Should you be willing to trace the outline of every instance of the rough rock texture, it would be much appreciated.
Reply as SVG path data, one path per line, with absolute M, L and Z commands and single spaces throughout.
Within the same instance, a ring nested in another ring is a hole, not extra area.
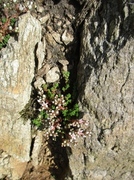
M 21 117 L 19 113 L 23 110 L 25 106 L 28 102 L 30 98 L 31 92 L 31 83 L 34 76 L 35 64 L 35 55 L 34 53 L 36 44 L 40 41 L 41 37 L 41 27 L 39 22 L 28 13 L 22 16 L 21 15 L 18 25 L 19 29 L 19 33 L 18 40 L 11 38 L 9 42 L 8 47 L 1 51 L 0 68 L 0 128 L 1 126 L 0 133 L 0 179 L 6 177 L 15 180 L 20 178 L 25 170 L 26 164 L 29 160 L 31 141 L 31 124 L 29 120 L 25 122 Z
M 60 72 L 58 68 L 59 67 L 52 67 L 54 68 L 50 69 L 46 75 L 46 82 L 48 83 L 52 83 L 57 81 L 58 79 L 59 81 L 59 76 Z
M 77 180 L 112 180 L 110 179 L 119 180 L 133 180 L 134 176 L 134 97 L 134 56 L 133 23 L 134 13 L 132 7 L 134 5 L 130 5 L 124 1 L 118 1 L 115 0 L 111 1 L 106 1 L 98 6 L 98 2 L 94 2 L 89 12 L 90 12 L 86 17 L 82 28 L 80 60 L 78 67 L 79 97 L 79 102 L 85 119 L 89 119 L 90 123 L 90 127 L 89 128 L 92 134 L 91 137 L 87 138 L 83 141 L 80 141 L 76 147 L 72 147 L 72 155 L 70 155 L 69 160 L 70 167 L 72 174 L 72 179 Z
M 55 179 L 60 180 L 133 180 L 134 174 L 133 170 L 134 152 L 133 140 L 134 134 L 133 125 L 134 111 L 133 107 L 134 99 L 134 94 L 133 90 L 134 82 L 134 49 L 133 31 L 134 5 L 124 0 L 108 0 L 102 1 L 92 0 L 35 0 L 38 6 L 37 8 L 31 10 L 32 15 L 39 19 L 40 23 L 29 14 L 24 15 L 20 18 L 19 25 L 19 35 L 18 40 L 10 39 L 8 47 L 1 50 L 0 69 L 0 115 L 1 113 L 0 122 L 1 127 L 0 134 L 0 179 L 17 180 L 22 176 L 21 180 L 47 179 L 51 180 Z M 59 64 L 59 69 L 70 70 L 72 75 L 72 84 L 74 84 L 78 59 L 80 59 L 78 66 L 79 102 L 83 117 L 90 122 L 89 129 L 92 135 L 83 140 L 79 140 L 78 146 L 72 146 L 71 149 L 61 147 L 59 142 L 47 141 L 43 132 L 31 127 L 29 120 L 24 122 L 19 113 L 25 106 L 30 99 L 31 89 L 31 83 L 34 77 L 33 85 L 36 89 L 40 89 L 41 84 L 45 82 L 46 78 L 50 73 L 50 78 L 56 78 L 51 76 L 59 75 L 57 72 L 51 73 Z

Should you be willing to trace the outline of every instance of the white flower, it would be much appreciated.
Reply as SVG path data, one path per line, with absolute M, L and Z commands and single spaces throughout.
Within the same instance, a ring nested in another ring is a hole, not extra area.
M 76 135 L 74 133 L 70 133 L 71 138 L 72 140 L 76 140 Z
M 19 28 L 17 27 L 15 27 L 15 32 L 18 32 L 19 30 Z
M 9 26 L 9 30 L 12 30 L 12 26 Z
M 61 98 L 64 98 L 64 95 L 61 95 Z
M 43 99 L 46 99 L 46 95 L 44 93 L 43 95 Z
M 65 100 L 63 98 L 62 103 L 65 103 Z
M 79 136 L 83 136 L 84 134 L 83 135 L 83 130 L 82 129 L 78 129 L 78 132 L 77 132 Z
M 80 124 L 84 122 L 84 120 L 83 119 L 79 119 L 79 122 Z
M 19 6 L 19 10 L 22 11 L 24 10 L 24 7 L 20 4 Z
M 55 98 L 55 99 L 59 97 L 58 96 L 56 93 Z
M 44 102 L 41 103 L 43 109 L 47 109 L 48 107 L 48 103 Z
M 57 116 L 59 113 L 58 109 L 55 113 Z

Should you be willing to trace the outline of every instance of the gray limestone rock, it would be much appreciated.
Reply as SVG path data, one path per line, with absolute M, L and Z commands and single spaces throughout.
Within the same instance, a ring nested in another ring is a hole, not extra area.
M 89 128 L 90 136 L 84 139 L 79 139 L 77 146 L 71 145 L 71 153 L 68 151 L 69 168 L 64 164 L 63 172 L 70 170 L 68 177 L 64 179 L 69 180 L 133 180 L 134 174 L 134 103 L 134 37 L 134 18 L 133 3 L 127 3 L 126 0 L 119 1 L 115 0 L 101 1 L 81 0 L 76 0 L 79 4 L 81 8 L 76 18 L 76 31 L 78 26 L 81 40 L 80 45 L 80 60 L 78 66 L 78 85 L 79 97 L 78 99 L 81 111 L 84 119 L 89 121 Z M 31 94 L 31 85 L 34 75 L 34 71 L 38 69 L 34 86 L 39 89 L 45 78 L 47 83 L 52 83 L 59 81 L 60 75 L 59 67 L 48 64 L 43 64 L 46 58 L 48 62 L 52 61 L 55 54 L 58 55 L 56 60 L 63 65 L 63 69 L 67 71 L 67 62 L 59 56 L 61 49 L 66 50 L 62 47 L 58 48 L 57 44 L 62 45 L 62 41 L 67 46 L 76 39 L 67 30 L 57 32 L 48 24 L 45 32 L 43 41 L 41 42 L 41 23 L 45 28 L 45 24 L 49 22 L 52 16 L 48 13 L 40 19 L 40 22 L 28 13 L 20 17 L 19 24 L 19 33 L 18 40 L 11 38 L 10 39 L 7 47 L 1 50 L 0 55 L 0 124 L 0 179 L 19 180 L 25 170 L 31 154 L 31 164 L 36 170 L 37 178 L 39 180 L 42 170 L 38 170 L 38 165 L 42 165 L 43 169 L 45 162 L 48 169 L 51 169 L 53 162 L 48 161 L 48 156 L 52 161 L 50 150 L 47 146 L 47 143 L 43 141 L 43 132 L 37 131 L 35 136 L 32 135 L 30 120 L 25 121 L 19 114 L 28 102 Z M 57 161 L 65 163 L 61 153 Z M 59 18 L 58 28 L 62 25 L 61 18 Z M 65 23 L 65 27 L 70 26 L 69 21 Z M 38 65 L 35 69 L 35 59 Z M 61 168 L 56 166 L 56 171 Z M 30 173 L 27 179 L 31 178 Z M 74 13 L 69 19 L 74 16 Z M 54 154 L 55 158 L 58 155 Z
M 81 44 L 80 61 L 78 67 L 79 97 L 79 103 L 85 119 L 89 120 L 90 125 L 89 128 L 92 134 L 91 137 L 87 137 L 86 139 L 80 141 L 78 145 L 72 147 L 72 155 L 69 156 L 69 162 L 73 180 L 83 180 L 109 180 L 113 179 L 119 180 L 123 179 L 124 180 L 133 179 L 134 175 L 134 96 L 134 56 L 133 21 L 134 16 L 129 5 L 123 1 L 119 3 L 115 0 L 102 3 L 100 7 L 90 9 L 90 15 L 85 19 L 81 36 Z M 127 11 L 129 8 L 129 14 Z
M 38 69 L 42 68 L 45 57 L 46 44 L 45 37 L 43 37 L 43 40 L 38 43 L 37 47 L 36 54 L 38 61 Z
M 46 82 L 49 83 L 53 83 L 59 80 L 60 76 L 60 72 L 58 67 L 54 67 L 50 69 L 46 75 Z
M 0 179 L 6 177 L 6 175 L 9 179 L 13 179 L 15 180 L 20 179 L 25 169 L 26 165 L 29 160 L 30 149 L 31 143 L 31 124 L 29 120 L 25 122 L 23 118 L 18 114 L 23 110 L 25 106 L 28 102 L 30 98 L 31 92 L 31 83 L 34 76 L 35 62 L 34 63 L 35 57 L 34 52 L 36 44 L 40 41 L 41 37 L 41 26 L 39 22 L 28 13 L 21 16 L 18 23 L 19 30 L 18 41 L 12 38 L 10 39 L 7 47 L 1 50 L 0 69 L 0 115 L 1 113 L 0 120 L 0 149 L 2 150 L 0 154 L 0 161 L 3 163 L 0 163 Z M 2 156 L 4 152 L 5 156 Z

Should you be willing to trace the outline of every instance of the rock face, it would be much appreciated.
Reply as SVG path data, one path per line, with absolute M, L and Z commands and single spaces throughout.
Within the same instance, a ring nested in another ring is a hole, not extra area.
M 35 55 L 34 53 L 36 44 L 40 41 L 41 37 L 41 27 L 39 22 L 28 13 L 22 16 L 21 16 L 18 24 L 19 28 L 19 32 L 18 41 L 11 38 L 9 42 L 8 47 L 1 51 L 0 68 L 0 115 L 1 113 L 0 120 L 0 179 L 7 177 L 14 180 L 16 179 L 20 179 L 25 169 L 26 165 L 29 160 L 31 141 L 31 124 L 28 119 L 25 123 L 19 112 L 23 110 L 25 106 L 28 102 L 30 98 L 31 92 L 31 83 L 34 76 L 35 61 Z
M 130 3 L 125 0 L 110 0 L 104 1 L 78 0 L 74 1 L 66 0 L 62 1 L 46 0 L 47 1 L 40 0 L 41 7 L 37 7 L 37 12 L 31 11 L 40 21 L 40 22 L 28 13 L 20 17 L 19 24 L 19 35 L 17 40 L 11 38 L 7 48 L 1 50 L 0 55 L 0 124 L 0 179 L 19 180 L 47 179 L 70 180 L 133 180 L 134 174 L 133 168 L 134 164 L 134 93 L 133 89 L 134 85 L 134 42 L 133 38 L 134 32 L 134 10 L 134 4 Z M 84 119 L 90 121 L 89 131 L 91 132 L 90 136 L 84 139 L 80 139 L 77 145 L 71 147 L 71 152 L 66 148 L 61 148 L 60 143 L 47 141 L 43 131 L 40 131 L 35 128 L 31 129 L 31 125 L 30 120 L 25 121 L 19 114 L 24 108 L 30 99 L 31 91 L 31 81 L 35 89 L 40 89 L 40 86 L 46 82 L 50 83 L 55 82 L 60 79 L 60 70 L 71 70 L 74 82 L 77 70 L 79 98 L 78 99 L 81 111 Z M 79 57 L 78 68 L 76 65 Z M 42 15 L 38 13 L 43 11 Z
M 89 128 L 92 134 L 91 137 L 87 138 L 83 141 L 80 141 L 76 147 L 72 147 L 72 154 L 69 158 L 70 168 L 72 172 L 72 179 L 83 180 L 81 179 L 90 180 L 109 180 L 113 179 L 116 180 L 132 180 L 134 177 L 134 173 L 133 169 L 134 165 L 134 89 L 133 91 L 134 83 L 134 47 L 132 19 L 134 16 L 132 9 L 131 9 L 133 5 L 130 5 L 122 1 L 119 2 L 115 1 L 107 1 L 99 5 L 94 2 L 92 10 L 90 8 L 90 15 L 87 16 L 84 22 L 81 38 L 81 44 L 80 61 L 78 67 L 79 97 L 79 102 L 85 119 L 89 119 L 90 123 L 90 127 Z

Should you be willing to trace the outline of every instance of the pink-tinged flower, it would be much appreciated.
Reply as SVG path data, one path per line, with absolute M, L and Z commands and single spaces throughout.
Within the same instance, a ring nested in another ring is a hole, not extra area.
M 55 130 L 55 126 L 53 125 L 50 126 L 50 131 L 54 131 Z
M 76 135 L 73 133 L 69 133 L 70 136 L 72 140 L 76 140 Z
M 79 119 L 79 123 L 81 124 L 85 122 L 83 119 Z
M 48 103 L 46 102 L 42 102 L 41 106 L 42 104 L 42 109 L 48 109 Z
M 61 124 L 57 123 L 56 126 L 57 129 L 60 129 L 61 128 Z
M 77 133 L 79 136 L 83 136 L 84 134 L 82 129 L 78 129 Z

